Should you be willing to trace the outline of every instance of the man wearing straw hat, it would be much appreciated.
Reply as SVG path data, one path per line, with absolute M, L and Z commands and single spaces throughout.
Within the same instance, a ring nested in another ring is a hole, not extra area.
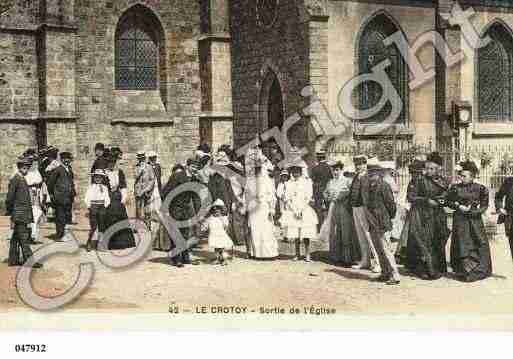
M 396 214 L 397 209 L 392 189 L 389 184 L 382 179 L 384 169 L 378 165 L 368 165 L 368 172 L 369 183 L 368 190 L 367 214 L 370 236 L 376 252 L 376 258 L 379 262 L 382 272 L 377 281 L 385 282 L 389 285 L 395 285 L 400 283 L 399 274 L 395 260 L 394 255 L 385 238 L 385 233 L 392 231 L 392 221 Z
M 363 155 L 355 156 L 353 160 L 355 167 L 357 173 L 352 182 L 350 192 L 350 201 L 353 213 L 354 222 L 360 247 L 361 257 L 361 262 L 353 266 L 354 269 L 370 269 L 374 272 L 379 273 L 380 269 L 376 263 L 372 263 L 372 257 L 377 260 L 377 254 L 372 241 L 369 230 L 368 210 L 369 198 L 369 178 L 367 171 L 368 158 Z

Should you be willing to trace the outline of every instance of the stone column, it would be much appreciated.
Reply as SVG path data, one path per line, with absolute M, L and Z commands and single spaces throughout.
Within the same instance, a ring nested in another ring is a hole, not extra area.
M 200 122 L 200 141 L 209 143 L 214 150 L 223 144 L 233 145 L 233 125 L 231 71 L 231 48 L 229 30 L 229 13 L 228 0 L 204 0 L 202 4 L 202 35 L 199 42 L 200 69 L 202 81 L 202 112 Z
M 39 121 L 47 144 L 56 146 L 61 151 L 70 151 L 74 157 L 74 165 L 75 179 L 80 195 L 84 189 L 82 184 L 86 183 L 88 174 L 86 155 L 80 150 L 87 144 L 87 136 L 77 135 L 79 127 L 77 123 L 78 115 L 76 99 L 76 52 L 77 28 L 74 17 L 74 0 L 41 0 L 40 24 L 38 30 L 39 99 L 40 115 Z
M 310 96 L 310 104 L 317 101 L 317 105 L 312 105 L 309 116 L 307 137 L 309 153 L 315 153 L 316 142 L 326 142 L 332 135 L 333 126 L 327 112 L 328 104 L 328 35 L 328 25 L 329 17 L 327 3 L 320 1 L 306 1 L 306 8 L 309 14 L 308 32 L 309 36 L 308 42 L 309 44 L 309 80 L 310 84 L 313 88 L 313 96 Z

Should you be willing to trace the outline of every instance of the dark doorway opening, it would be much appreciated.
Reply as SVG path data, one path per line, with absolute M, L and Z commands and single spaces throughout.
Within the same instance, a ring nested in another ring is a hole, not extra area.
M 270 129 L 277 127 L 281 130 L 283 126 L 284 119 L 283 106 L 283 101 L 281 88 L 278 80 L 275 75 L 272 84 L 269 91 L 268 108 L 268 114 L 267 128 Z

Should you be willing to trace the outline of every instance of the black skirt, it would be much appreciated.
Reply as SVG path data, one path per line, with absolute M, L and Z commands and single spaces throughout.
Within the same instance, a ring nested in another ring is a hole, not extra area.
M 119 190 L 111 193 L 111 202 L 109 207 L 107 208 L 105 218 L 105 224 L 106 232 L 112 226 L 121 221 L 124 221 L 128 219 L 128 215 L 126 207 L 121 201 L 121 193 Z M 131 248 L 136 246 L 135 239 L 132 228 L 130 227 L 118 231 L 112 235 L 110 237 L 108 244 L 108 249 L 113 250 Z

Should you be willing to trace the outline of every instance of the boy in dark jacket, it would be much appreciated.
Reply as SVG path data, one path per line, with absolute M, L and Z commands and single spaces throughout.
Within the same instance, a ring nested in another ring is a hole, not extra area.
M 367 211 L 367 215 L 369 223 L 369 230 L 372 241 L 376 250 L 379 262 L 382 269 L 382 273 L 378 280 L 385 282 L 390 285 L 394 285 L 400 283 L 399 274 L 393 253 L 390 249 L 385 237 L 385 233 L 392 230 L 392 219 L 395 217 L 397 208 L 394 199 L 393 193 L 389 184 L 383 181 L 382 177 L 383 169 L 379 166 L 368 166 L 369 185 L 369 189 Z
M 10 243 L 8 266 L 17 266 L 25 264 L 33 254 L 29 244 L 30 242 L 30 226 L 33 221 L 33 217 L 32 206 L 29 188 L 25 178 L 32 164 L 29 158 L 19 158 L 17 162 L 18 171 L 10 180 L 8 188 L 8 193 L 6 199 L 6 205 L 7 213 L 11 218 L 11 227 L 13 234 Z M 39 268 L 43 266 L 40 263 L 35 263 L 32 268 Z M 20 250 L 21 249 L 22 258 L 20 261 Z

